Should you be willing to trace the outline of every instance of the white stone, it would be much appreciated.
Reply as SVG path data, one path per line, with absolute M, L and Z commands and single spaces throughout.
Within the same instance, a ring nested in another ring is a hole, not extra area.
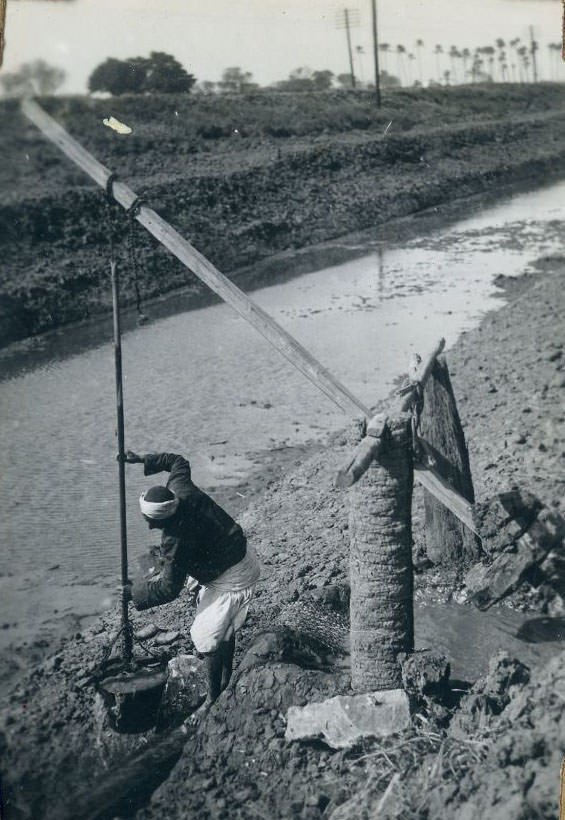
M 395 689 L 349 696 L 338 696 L 319 703 L 313 703 L 303 707 L 289 707 L 286 717 L 287 723 L 285 737 L 286 741 L 320 739 L 333 748 L 337 749 L 350 747 L 364 737 L 381 737 L 399 732 L 407 728 L 410 723 L 409 700 L 403 689 Z

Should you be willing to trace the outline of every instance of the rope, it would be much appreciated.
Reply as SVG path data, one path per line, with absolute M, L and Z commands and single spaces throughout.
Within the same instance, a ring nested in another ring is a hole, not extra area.
M 136 217 L 139 213 L 141 208 L 145 202 L 144 198 L 141 196 L 136 196 L 134 200 L 130 206 L 126 210 L 127 215 L 132 219 Z
M 115 172 L 111 172 L 108 176 L 106 181 L 105 190 L 106 196 L 108 201 L 111 202 L 113 201 L 113 187 L 114 183 L 118 178 L 118 174 Z
M 162 660 L 163 652 L 157 653 L 151 649 L 149 649 L 147 645 L 140 639 L 135 637 L 135 634 L 133 637 L 134 642 L 139 646 L 149 655 L 159 660 Z
M 105 210 L 105 217 L 109 248 L 110 246 L 110 258 L 111 264 L 115 264 L 115 252 L 114 233 L 112 215 L 112 205 L 114 201 L 113 196 L 113 187 L 114 183 L 118 177 L 117 173 L 111 172 L 107 178 L 105 188 L 105 201 L 106 205 Z
M 417 436 L 420 426 L 421 416 L 424 405 L 424 394 L 422 384 L 418 381 L 412 383 L 412 387 L 415 391 L 416 397 L 411 409 L 412 415 L 413 434 Z
M 416 385 L 416 399 L 411 408 L 412 418 L 412 443 L 413 457 L 416 462 L 421 462 L 424 455 L 421 442 L 420 443 L 419 434 L 421 415 L 424 404 L 424 397 L 422 385 L 418 382 Z
M 117 643 L 121 635 L 125 633 L 126 629 L 129 633 L 129 638 L 133 643 L 142 648 L 146 654 L 159 660 L 161 660 L 164 653 L 157 653 L 148 647 L 146 643 L 141 639 L 136 637 L 131 622 L 128 622 L 126 628 L 122 625 L 118 631 L 103 650 L 100 665 L 102 665 L 107 662 L 111 654 L 113 648 Z
M 414 400 L 411 405 L 411 415 L 413 456 L 415 461 L 421 461 L 423 455 L 422 446 L 419 440 L 419 435 L 421 416 L 424 405 L 424 392 L 421 382 L 416 380 L 400 387 L 396 392 L 399 395 L 403 396 L 409 393 L 414 393 Z
M 101 659 L 100 665 L 105 664 L 108 660 L 114 647 L 122 634 L 125 639 L 133 642 L 139 640 L 134 638 L 133 626 L 129 620 L 125 626 L 123 623 L 118 631 L 110 641 L 108 645 L 103 649 Z
M 139 286 L 139 276 L 137 258 L 135 246 L 135 219 L 144 203 L 143 197 L 138 196 L 126 210 L 128 221 L 127 246 L 131 269 L 133 273 L 132 279 L 136 302 L 136 308 L 138 315 L 138 322 L 142 323 L 147 320 L 147 316 L 143 313 L 141 306 L 141 296 Z M 113 186 L 118 177 L 118 173 L 112 172 L 108 176 L 105 183 L 106 217 L 106 227 L 110 252 L 110 261 L 115 264 L 115 235 L 111 207 L 114 203 Z
M 137 256 L 135 246 L 135 220 L 144 202 L 143 197 L 136 197 L 133 202 L 126 211 L 129 223 L 128 234 L 128 250 L 131 268 L 133 272 L 133 283 L 136 300 L 136 307 L 140 320 L 148 318 L 143 313 L 141 306 L 141 297 L 139 287 Z

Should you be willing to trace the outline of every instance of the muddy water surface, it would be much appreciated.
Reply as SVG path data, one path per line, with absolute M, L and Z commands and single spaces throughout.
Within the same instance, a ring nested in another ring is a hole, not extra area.
M 0 385 L 0 413 L 3 443 L 3 561 L 0 580 L 1 618 L 0 646 L 33 638 L 46 627 L 65 627 L 108 606 L 119 575 L 119 558 L 113 358 L 112 346 L 105 341 L 76 354 L 82 330 L 64 331 L 66 355 L 61 355 L 61 342 L 45 340 L 36 363 L 22 344 L 20 368 L 12 351 L 10 374 Z M 462 331 L 476 325 L 484 313 L 502 303 L 492 282 L 498 274 L 519 275 L 541 254 L 562 250 L 562 226 L 565 215 L 565 183 L 531 193 L 517 195 L 445 230 L 409 240 L 401 247 L 367 239 L 363 257 L 255 292 L 252 297 L 317 357 L 367 405 L 387 396 L 413 351 L 425 352 L 442 334 L 451 346 Z M 166 317 L 123 334 L 127 446 L 140 451 L 171 450 L 189 454 L 197 484 L 216 488 L 221 501 L 234 508 L 244 503 L 241 487 L 271 454 L 320 442 L 343 425 L 344 416 L 227 306 L 219 305 Z M 132 557 L 152 544 L 137 511 L 137 496 L 146 483 L 138 466 L 128 470 L 129 537 Z M 445 629 L 451 634 L 454 620 L 445 617 Z

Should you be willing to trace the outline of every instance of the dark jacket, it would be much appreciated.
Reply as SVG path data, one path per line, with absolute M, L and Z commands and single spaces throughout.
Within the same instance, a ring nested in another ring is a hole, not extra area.
M 141 610 L 166 603 L 178 597 L 188 574 L 204 585 L 214 580 L 229 568 L 241 561 L 246 556 L 246 539 L 240 526 L 205 493 L 192 482 L 189 462 L 180 455 L 164 453 L 144 456 L 144 475 L 150 475 L 163 471 L 169 471 L 170 475 L 166 486 L 180 498 L 180 504 L 174 516 L 162 531 L 161 550 L 162 565 L 160 574 L 154 579 L 140 579 L 133 584 L 132 598 L 136 608 Z

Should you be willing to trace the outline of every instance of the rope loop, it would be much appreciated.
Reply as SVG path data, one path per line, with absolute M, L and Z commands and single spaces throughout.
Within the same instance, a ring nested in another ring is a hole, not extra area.
M 421 386 L 420 382 L 416 381 L 409 381 L 396 389 L 395 394 L 400 396 L 404 396 Z
M 131 220 L 135 219 L 138 215 L 142 206 L 146 203 L 142 196 L 136 196 L 136 197 L 130 206 L 126 209 L 126 213 Z
M 162 656 L 149 648 L 146 642 L 136 636 L 134 630 L 133 625 L 128 621 L 127 625 L 122 625 L 118 631 L 111 639 L 108 645 L 102 650 L 101 664 L 107 663 L 114 647 L 117 643 L 121 636 L 125 641 L 129 640 L 132 644 L 141 647 L 146 654 L 160 660 Z
M 146 322 L 148 317 L 143 313 L 141 305 L 142 301 L 140 293 L 138 263 L 135 242 L 135 220 L 144 202 L 143 196 L 136 196 L 132 203 L 126 210 L 128 221 L 128 229 L 126 235 L 127 249 L 130 262 L 131 277 L 130 281 L 133 286 L 139 325 Z M 117 173 L 111 172 L 106 179 L 105 188 L 105 193 L 106 209 L 105 207 L 107 237 L 110 250 L 110 259 L 112 265 L 116 263 L 116 242 L 113 216 L 114 212 L 111 207 L 113 203 L 113 186 L 118 177 Z
M 422 446 L 419 440 L 419 432 L 421 417 L 424 405 L 424 393 L 422 384 L 418 380 L 411 383 L 411 388 L 415 393 L 415 399 L 411 407 L 412 423 L 412 438 L 414 459 L 419 462 L 423 456 Z
M 109 202 L 113 201 L 113 187 L 114 183 L 118 178 L 118 174 L 115 172 L 111 172 L 108 176 L 106 180 L 105 189 L 106 197 Z

